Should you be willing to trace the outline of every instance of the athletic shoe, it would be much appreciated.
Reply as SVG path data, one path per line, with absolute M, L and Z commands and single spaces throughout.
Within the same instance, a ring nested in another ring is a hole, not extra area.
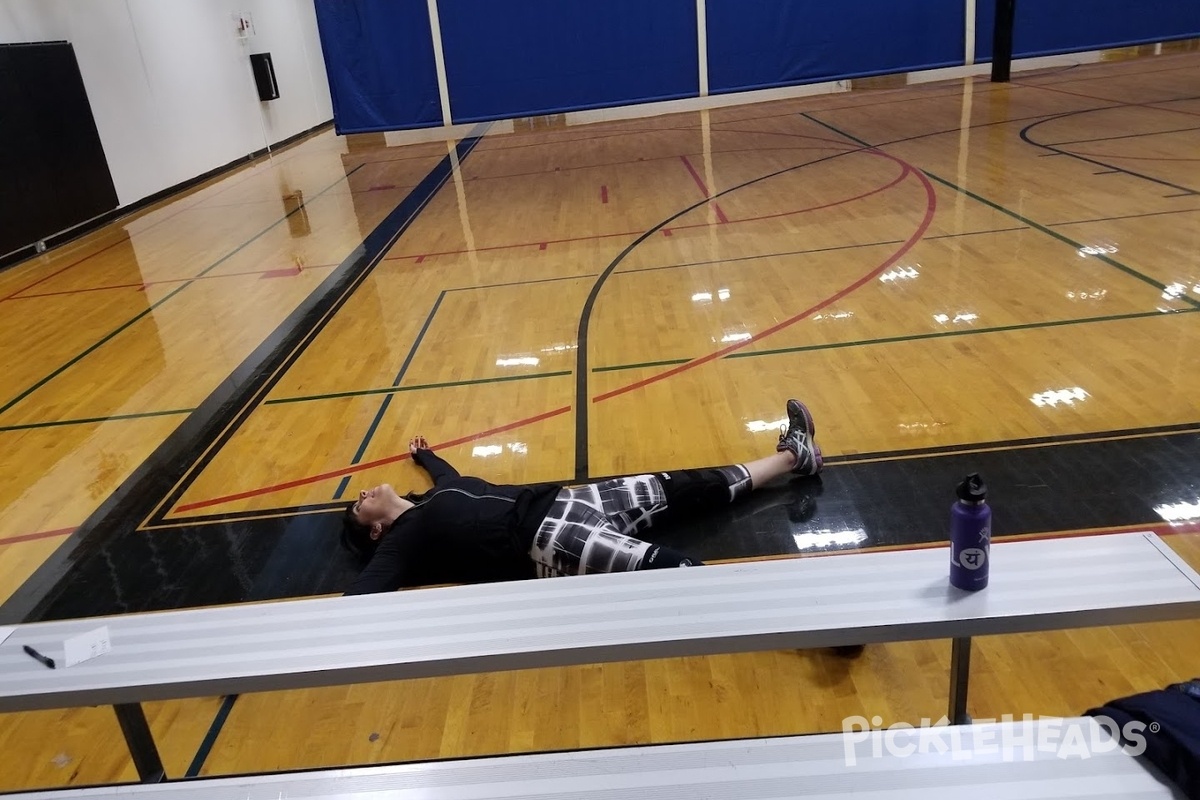
M 786 427 L 782 426 L 777 451 L 781 452 L 786 451 L 791 452 L 797 461 L 791 471 L 799 475 L 815 475 L 822 469 L 823 459 L 820 449 L 815 442 L 815 424 L 809 411 L 805 405 L 796 399 L 790 399 L 787 403 L 787 413 L 789 422 Z

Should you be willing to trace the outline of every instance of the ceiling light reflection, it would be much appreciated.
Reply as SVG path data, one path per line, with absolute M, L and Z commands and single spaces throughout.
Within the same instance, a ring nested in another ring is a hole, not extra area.
M 933 314 L 934 320 L 940 324 L 972 322 L 978 319 L 978 315 L 971 312 L 959 312 L 952 318 L 948 315 L 943 313 Z
M 1183 284 L 1176 282 L 1165 286 L 1162 298 L 1166 300 L 1174 300 L 1187 294 L 1187 287 Z
M 816 530 L 793 534 L 794 540 L 799 551 L 826 549 L 833 547 L 849 547 L 858 545 L 867 540 L 868 536 L 862 528 L 850 530 L 837 531 L 829 530 Z
M 518 366 L 522 365 L 537 366 L 540 362 L 540 358 L 529 356 L 501 358 L 496 361 L 496 366 Z
M 527 454 L 527 444 L 523 442 L 513 442 L 503 446 L 499 445 L 476 446 L 472 450 L 472 457 L 485 458 L 502 454 L 506 449 L 513 453 L 520 454 Z
M 1080 257 L 1086 257 L 1089 255 L 1104 255 L 1117 253 L 1120 250 L 1114 245 L 1091 245 L 1082 247 L 1077 252 Z
M 1195 502 L 1182 501 L 1177 503 L 1165 504 L 1154 507 L 1154 511 L 1164 520 L 1170 522 L 1179 522 L 1200 519 L 1200 498 Z
M 894 282 L 899 280 L 914 279 L 920 275 L 916 268 L 907 266 L 901 266 L 888 271 L 880 275 L 879 280 L 885 283 Z
M 714 295 L 710 292 L 701 292 L 692 294 L 691 298 L 693 302 L 712 302 Z M 727 289 L 719 289 L 716 294 L 718 300 L 723 301 L 730 299 L 732 293 Z
M 850 311 L 844 311 L 840 312 L 816 315 L 812 318 L 814 321 L 827 320 L 835 320 L 852 318 L 854 316 L 854 312 Z
M 726 343 L 749 340 L 753 336 L 748 332 L 744 332 L 740 333 L 729 333 L 722 337 L 721 341 Z
M 1089 397 L 1088 393 L 1080 387 L 1073 387 L 1068 389 L 1050 390 L 1030 396 L 1031 402 L 1037 407 L 1049 406 L 1054 407 L 1060 404 L 1072 405 L 1077 401 L 1081 401 Z
M 769 431 L 777 432 L 781 426 L 788 424 L 788 419 L 785 417 L 780 419 L 772 421 L 758 420 L 747 422 L 746 426 L 748 430 L 753 433 L 757 433 Z

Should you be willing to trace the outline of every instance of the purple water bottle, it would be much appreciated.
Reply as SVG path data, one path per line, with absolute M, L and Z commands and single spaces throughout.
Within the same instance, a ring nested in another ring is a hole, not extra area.
M 990 559 L 991 511 L 986 502 L 986 486 L 978 473 L 971 473 L 959 484 L 956 491 L 958 501 L 952 506 L 951 531 L 950 535 L 951 551 L 950 583 L 957 588 L 973 591 L 985 588 L 988 583 Z

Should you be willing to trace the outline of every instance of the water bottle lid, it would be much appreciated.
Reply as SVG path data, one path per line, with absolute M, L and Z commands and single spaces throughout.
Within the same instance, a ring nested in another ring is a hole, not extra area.
M 959 499 L 969 502 L 978 503 L 985 501 L 987 494 L 987 489 L 985 483 L 978 473 L 971 473 L 957 486 L 956 493 Z

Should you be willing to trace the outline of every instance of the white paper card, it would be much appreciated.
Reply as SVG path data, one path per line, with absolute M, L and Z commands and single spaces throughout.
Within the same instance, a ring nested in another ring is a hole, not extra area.
M 70 667 L 105 654 L 111 651 L 110 635 L 108 627 L 104 626 L 68 639 L 64 641 L 65 657 L 65 667 Z
M 17 629 L 16 626 L 0 626 L 0 645 Z

